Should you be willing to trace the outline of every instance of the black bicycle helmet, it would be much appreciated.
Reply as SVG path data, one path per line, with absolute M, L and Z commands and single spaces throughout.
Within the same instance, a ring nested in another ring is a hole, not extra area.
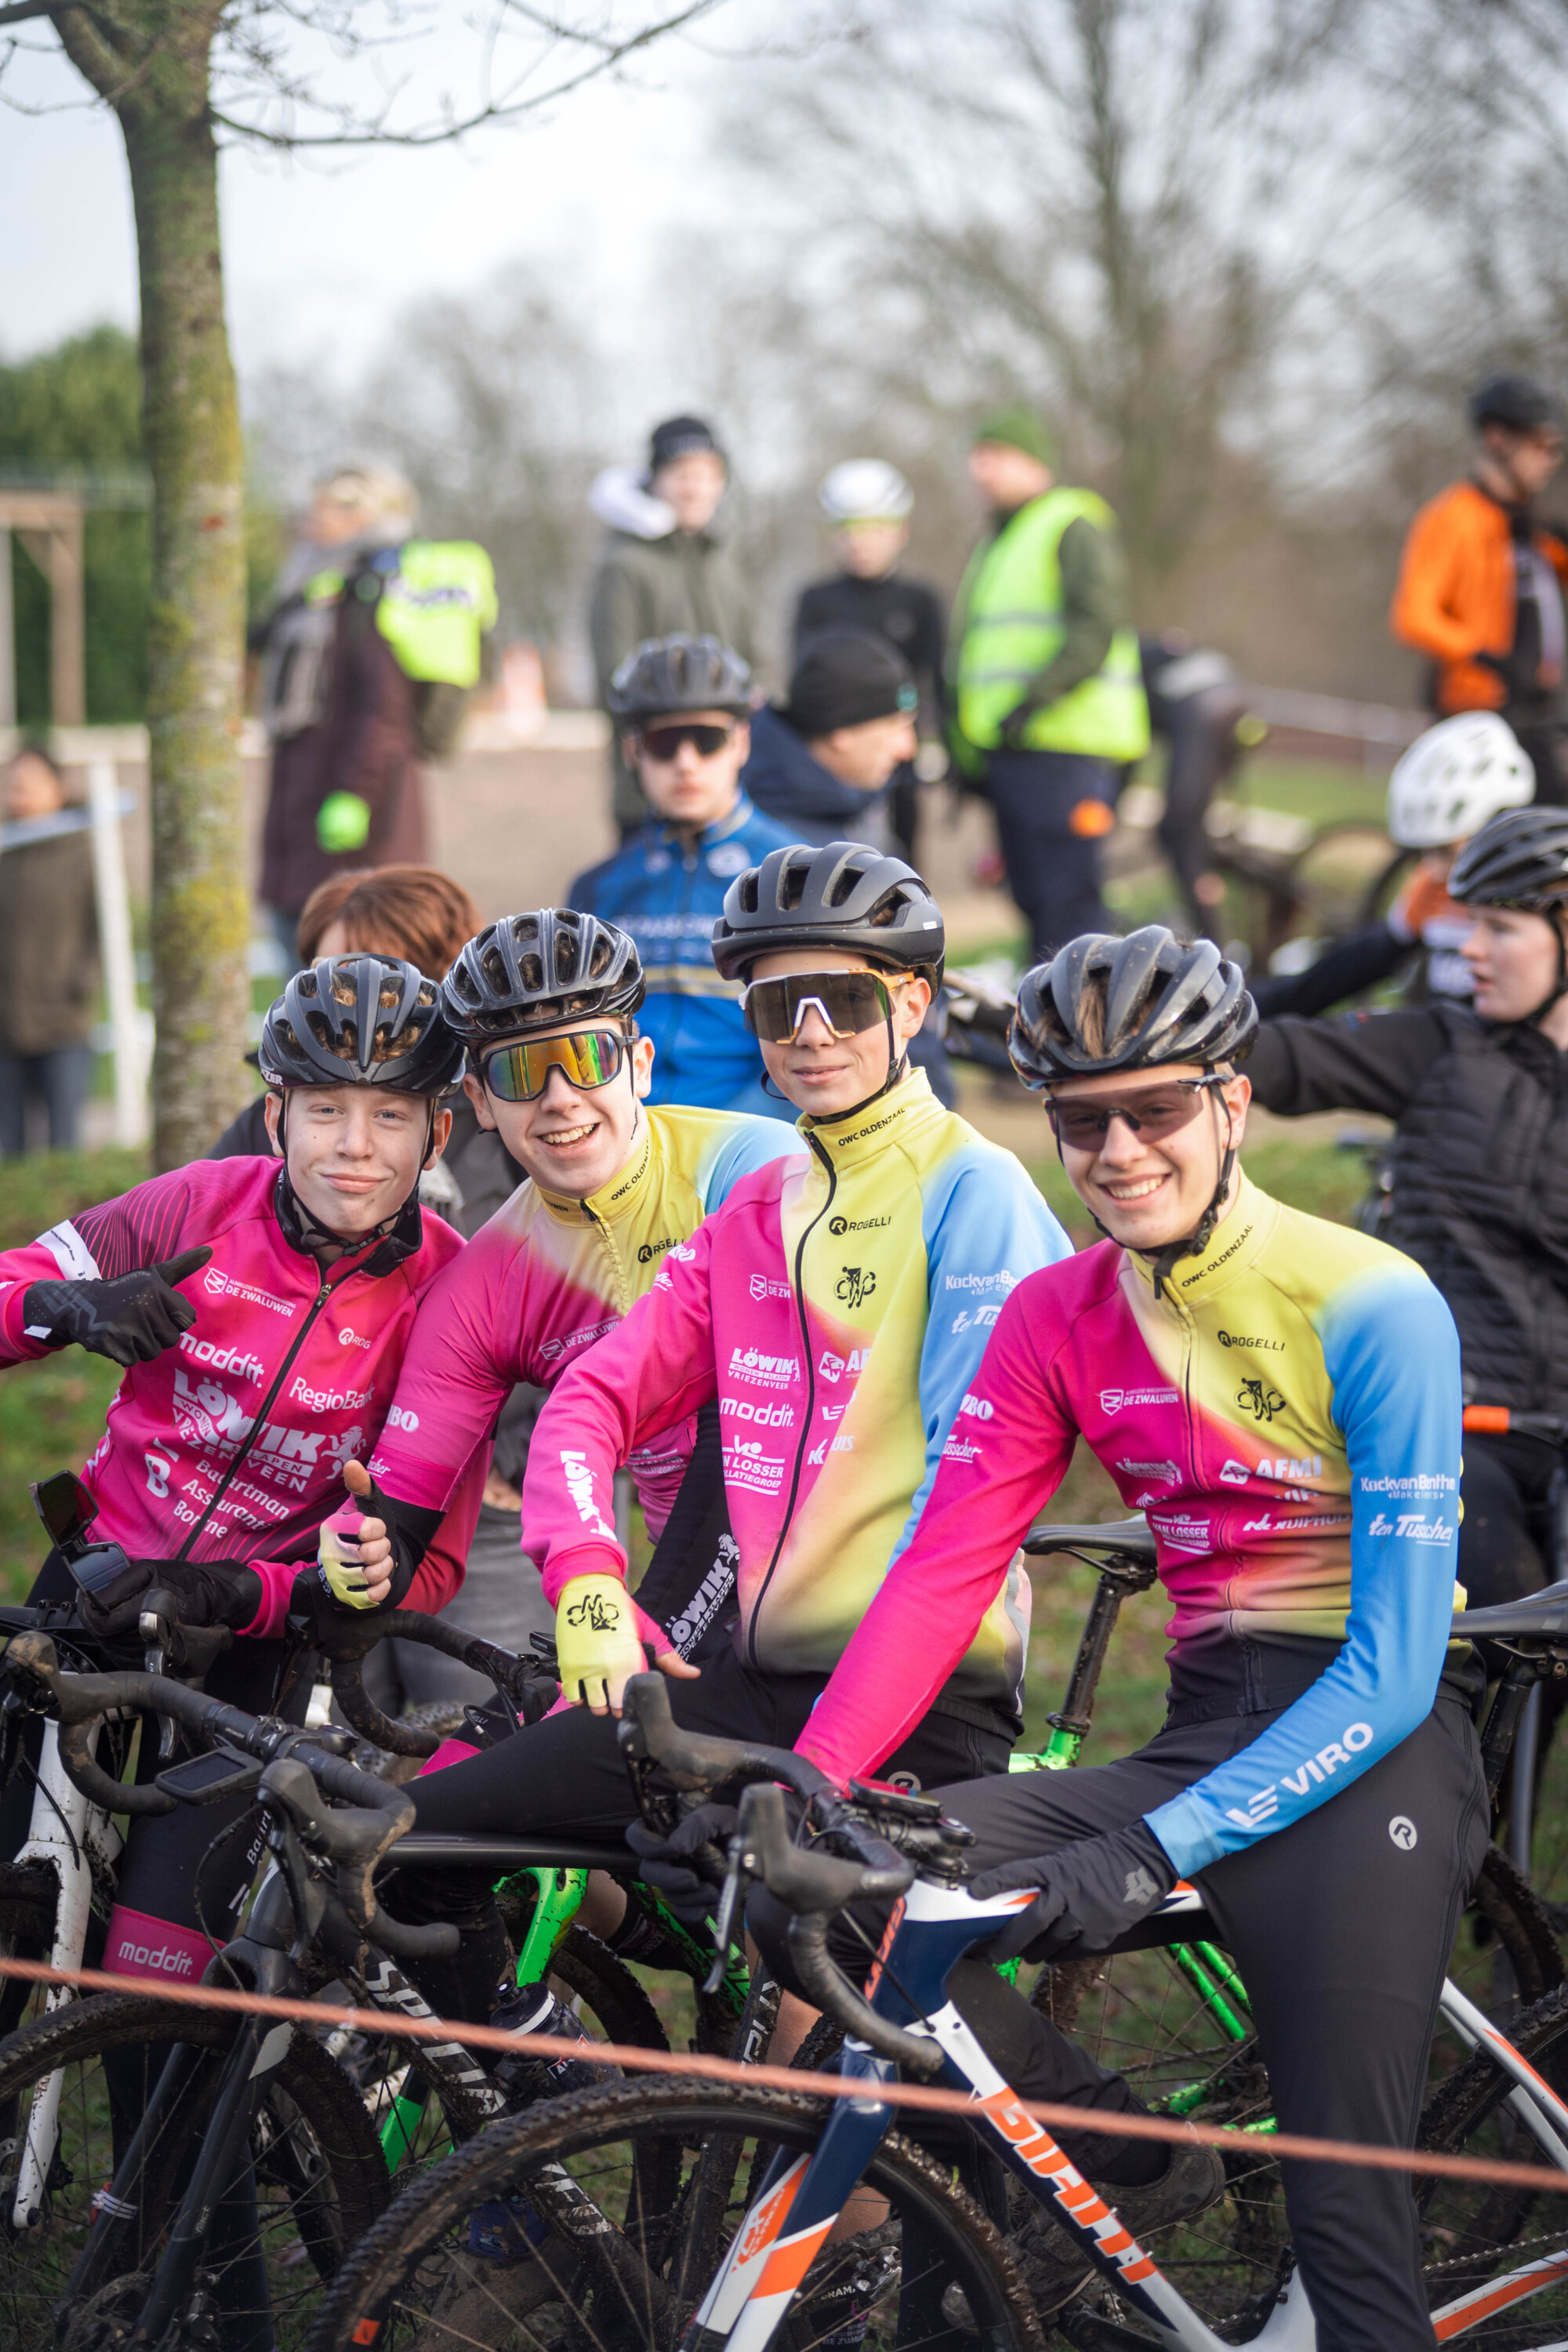
M 712 955 L 721 975 L 728 981 L 744 980 L 755 961 L 769 953 L 803 948 L 843 950 L 890 970 L 910 970 L 927 979 L 934 993 L 941 982 L 945 950 L 944 919 L 924 879 L 904 861 L 863 844 L 837 840 L 818 847 L 799 844 L 772 851 L 759 867 L 748 869 L 731 885 L 712 935 Z
M 463 1068 L 464 1043 L 445 1019 L 439 986 L 405 961 L 367 953 L 320 959 L 310 969 L 295 973 L 265 1018 L 258 1057 L 262 1076 L 269 1087 L 366 1086 L 434 1098 L 447 1093 L 458 1084 Z
M 1185 945 L 1163 926 L 1149 925 L 1124 938 L 1103 934 L 1081 935 L 1023 977 L 1009 1039 L 1009 1056 L 1023 1085 L 1037 1091 L 1067 1078 L 1184 1063 L 1237 1065 L 1251 1048 L 1259 1020 L 1241 971 L 1207 939 Z
M 588 913 L 566 908 L 546 908 L 507 918 L 489 926 L 464 946 L 441 985 L 447 1022 L 475 1050 L 528 1030 L 557 1027 L 569 1023 L 634 1014 L 644 1000 L 645 983 L 637 946 L 626 931 Z
M 1557 907 L 1568 894 L 1568 809 L 1534 805 L 1503 812 L 1490 820 L 1475 834 L 1456 859 L 1447 882 L 1448 895 L 1461 904 L 1495 906 L 1538 912 Z
M 1478 432 L 1494 424 L 1517 432 L 1534 432 L 1548 428 L 1561 429 L 1563 421 L 1562 404 L 1553 394 L 1531 379 L 1516 374 L 1500 374 L 1486 381 L 1469 396 L 1468 412 L 1472 426 Z
M 685 711 L 718 709 L 743 716 L 752 706 L 752 672 L 745 660 L 714 636 L 679 633 L 641 643 L 616 668 L 610 682 L 607 705 L 614 717 L 635 721 Z

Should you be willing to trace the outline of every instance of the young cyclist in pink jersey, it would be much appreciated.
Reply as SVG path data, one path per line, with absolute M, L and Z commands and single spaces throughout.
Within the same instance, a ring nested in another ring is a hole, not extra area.
M 1173 1615 L 1166 1723 L 1136 1755 L 1068 1773 L 1032 1772 L 933 1792 L 975 1835 L 973 1891 L 1038 1890 L 1000 1936 L 952 1969 L 947 1990 L 1025 2096 L 1119 2112 L 1137 2106 L 1129 2086 L 1005 1987 L 990 1959 L 1076 1959 L 1113 1948 L 1191 1877 L 1244 1980 L 1280 2130 L 1381 2145 L 1414 2143 L 1433 2021 L 1460 1908 L 1486 1849 L 1489 1809 L 1473 1724 L 1468 1645 L 1449 1646 L 1458 1538 L 1461 1393 L 1458 1335 L 1443 1297 L 1414 1262 L 1366 1235 L 1286 1209 L 1253 1186 L 1237 1165 L 1250 1089 L 1239 1068 L 1258 1025 L 1242 975 L 1215 948 L 1151 926 L 1125 939 L 1086 935 L 1025 977 L 1010 1044 L 1016 1068 L 1044 1097 L 1066 1174 L 1108 1238 L 1017 1286 L 997 1321 L 966 1400 L 965 1444 L 948 1453 L 916 1538 L 888 1575 L 797 1746 L 839 1781 L 876 1771 L 970 1639 L 1003 1559 L 1049 1503 L 1081 1434 L 1131 1508 L 1146 1511 Z M 1321 2352 L 1418 2352 L 1433 2343 L 1409 2179 L 1324 2162 L 1283 2166 L 1293 2245 Z M 1133 2237 L 1200 2210 L 1226 2190 L 1212 2151 L 1069 2135 L 1068 2153 L 1105 2190 Z M 1021 2233 L 1026 2272 L 1041 2313 L 1056 2310 L 1092 2277 L 1063 2231 L 1036 2221 Z M 763 1897 L 750 1920 L 788 1982 L 778 1909 Z

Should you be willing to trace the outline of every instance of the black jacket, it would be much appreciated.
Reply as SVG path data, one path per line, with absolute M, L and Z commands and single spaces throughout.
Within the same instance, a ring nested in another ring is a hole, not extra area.
M 1265 1024 L 1246 1070 L 1263 1107 L 1289 1117 L 1339 1108 L 1382 1114 L 1398 1122 L 1392 1155 L 1392 1213 L 1385 1237 L 1421 1265 L 1442 1292 L 1458 1326 L 1468 1401 L 1568 1414 L 1568 1058 L 1531 1025 L 1487 1026 L 1468 1008 L 1436 1003 L 1419 1011 L 1357 1013 L 1330 1021 L 1281 1020 Z

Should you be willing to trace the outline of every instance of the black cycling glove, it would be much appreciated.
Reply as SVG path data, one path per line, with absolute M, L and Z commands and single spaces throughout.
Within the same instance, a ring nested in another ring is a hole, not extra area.
M 114 1635 L 134 1630 L 148 1593 L 160 1590 L 174 1599 L 178 1622 L 194 1626 L 226 1625 L 238 1632 L 255 1619 L 265 1597 L 264 1580 L 254 1568 L 239 1561 L 219 1560 L 201 1562 L 153 1559 L 130 1561 L 123 1572 L 98 1592 L 81 1591 L 79 1607 L 82 1622 L 98 1635 Z
M 976 1874 L 970 1890 L 982 1900 L 1013 1889 L 1038 1885 L 1040 1894 L 984 1948 L 986 1958 L 999 1961 L 1028 1951 L 1033 1959 L 1073 1958 L 1106 1950 L 1157 1906 L 1176 1882 L 1178 1873 L 1145 1821 L 1139 1821 L 1121 1832 L 1077 1841 L 1049 1854 L 1012 1862 Z
M 699 1924 L 717 1908 L 720 1887 L 700 1874 L 693 1862 L 700 1847 L 711 1844 L 722 1855 L 738 1827 L 739 1814 L 734 1807 L 710 1802 L 700 1805 L 685 1816 L 667 1839 L 638 1821 L 627 1826 L 626 1839 L 641 1859 L 641 1878 L 654 1887 L 675 1916 L 689 1924 Z
M 174 1287 L 207 1263 L 213 1253 L 209 1246 L 195 1246 L 156 1265 L 114 1278 L 41 1280 L 29 1285 L 23 1300 L 26 1336 L 58 1348 L 75 1342 L 125 1367 L 153 1360 L 195 1322 L 197 1308 Z

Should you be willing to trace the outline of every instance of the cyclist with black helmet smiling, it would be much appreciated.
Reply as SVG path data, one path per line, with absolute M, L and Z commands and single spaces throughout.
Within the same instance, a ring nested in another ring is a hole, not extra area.
M 1105 1242 L 1020 1284 L 1004 1310 L 964 1403 L 974 1441 L 948 1454 L 917 1532 L 869 1609 L 797 1746 L 840 1781 L 876 1770 L 964 1652 L 1002 1562 L 1057 1489 L 1081 1433 L 1131 1507 L 1146 1511 L 1173 1612 L 1166 1726 L 1138 1755 L 1100 1768 L 984 1780 L 936 1792 L 977 1833 L 975 1892 L 1039 1888 L 989 1954 L 1072 1958 L 1107 1949 L 1194 1874 L 1247 1985 L 1281 2129 L 1399 2145 L 1413 2134 L 1435 2010 L 1459 1907 L 1486 1847 L 1486 1796 L 1465 1691 L 1444 1682 L 1454 1586 L 1459 1441 L 1458 1349 L 1445 1304 L 1415 1265 L 1367 1236 L 1286 1209 L 1258 1192 L 1237 1167 L 1250 1088 L 1240 1069 L 1257 1024 L 1240 971 L 1215 948 L 1151 926 L 1126 938 L 1080 937 L 1024 979 L 1011 1042 L 1015 1067 L 1045 1098 L 1068 1179 L 1108 1234 Z M 1414 2206 L 1405 2179 L 1316 2165 L 1285 2168 L 1292 2233 L 1321 2346 L 1430 2347 Z M 964 1961 L 948 1989 L 1026 2095 L 1126 2110 L 1131 2093 L 974 1961 Z M 1089 2139 L 1081 2156 L 1134 2234 L 1212 2202 L 1225 2178 L 1210 2153 Z M 1026 2249 L 1038 2307 L 1052 2310 L 1089 2275 L 1061 2233 L 1031 2227 Z
M 805 1113 L 791 1155 L 744 1179 L 688 1239 L 666 1251 L 651 1287 L 616 1329 L 577 1355 L 543 1406 L 524 1486 L 523 1533 L 556 1608 L 563 1687 L 573 1706 L 416 1787 L 421 1829 L 620 1831 L 637 1819 L 613 1719 L 647 1645 L 668 1672 L 668 1638 L 626 1591 L 626 1557 L 615 1534 L 612 1486 L 616 1468 L 684 1418 L 716 1406 L 738 1601 L 727 1639 L 679 1689 L 682 1719 L 704 1730 L 787 1745 L 795 1739 L 877 1587 L 916 1525 L 944 1447 L 963 1444 L 958 1410 L 991 1325 L 1016 1280 L 1069 1252 L 1067 1241 L 1020 1163 L 942 1108 L 906 1054 L 942 970 L 943 929 L 935 900 L 913 869 L 861 844 L 777 850 L 731 886 L 713 943 L 719 971 L 743 982 L 745 1012 L 773 1083 Z M 998 1562 L 976 1637 L 896 1759 L 922 1780 L 1003 1769 L 1016 1735 L 1027 1620 L 1027 1581 L 1009 1560 Z M 465 1924 L 463 2015 L 484 2015 L 501 1945 L 488 1881 L 479 1874 L 465 1906 L 453 1885 L 410 1885 L 406 1901 Z
M 363 1573 L 353 1537 L 368 1477 L 363 1467 L 389 1409 L 419 1300 L 436 1272 L 461 1253 L 461 1239 L 417 1202 L 419 1176 L 445 1149 L 463 1045 L 444 1020 L 437 986 L 405 961 L 358 954 L 325 960 L 294 976 L 266 1018 L 259 1054 L 275 1157 L 202 1161 L 155 1178 L 0 1256 L 0 1364 L 29 1360 L 72 1342 L 127 1367 L 83 1478 L 98 1507 L 91 1538 L 124 1552 L 124 1569 L 83 1605 L 89 1622 L 106 1632 L 132 1632 L 148 1591 L 169 1591 L 186 1622 L 226 1622 L 243 1637 L 209 1672 L 211 1695 L 254 1712 L 270 1706 L 284 1657 L 283 1623 L 292 1600 L 320 1615 L 397 1602 L 438 1610 L 458 1588 L 479 1505 L 482 1463 L 457 1486 L 417 1573 Z M 242 1798 L 228 1811 L 188 1809 L 132 1822 L 103 1964 L 121 1974 L 200 1979 L 213 1948 L 198 1922 L 197 1868 L 216 1832 L 247 1809 Z M 209 1917 L 216 1919 L 252 1874 L 244 1839 L 230 1839 L 205 1882 Z M 18 1780 L 0 1829 L 0 1851 L 12 1852 L 25 1834 L 31 1791 Z M 66 1600 L 76 1589 L 64 1559 L 51 1553 L 30 1597 Z M 159 1769 L 155 1742 L 142 1741 L 140 1778 Z

